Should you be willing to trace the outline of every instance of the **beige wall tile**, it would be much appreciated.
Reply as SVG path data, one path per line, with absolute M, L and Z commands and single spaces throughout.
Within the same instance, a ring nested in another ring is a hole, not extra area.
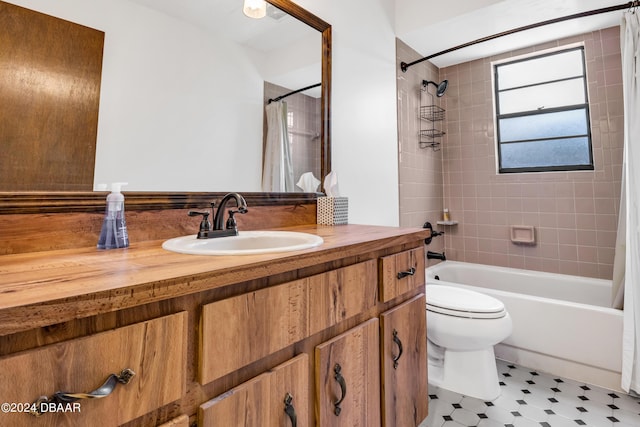
M 622 154 L 622 127 L 623 121 L 619 29 L 615 27 L 500 55 L 494 58 L 465 63 L 439 70 L 427 62 L 415 66 L 398 78 L 399 146 L 402 153 L 400 167 L 401 225 L 417 225 L 409 222 L 425 221 L 424 216 L 438 216 L 431 221 L 440 219 L 443 206 L 450 209 L 452 218 L 462 222 L 458 227 L 447 227 L 444 249 L 450 259 L 611 279 L 619 203 Z M 496 174 L 491 60 L 545 49 L 551 46 L 559 46 L 581 40 L 585 45 L 586 53 L 595 171 L 513 174 L 500 175 Z M 417 148 L 416 138 L 419 122 L 414 115 L 419 103 L 417 89 L 423 79 L 438 81 L 449 79 L 448 91 L 438 100 L 446 110 L 445 135 L 442 139 L 442 151 L 436 152 Z M 509 225 L 532 225 L 536 227 L 537 242 L 536 246 L 520 246 L 509 241 Z M 419 54 L 398 40 L 398 62 L 419 58 Z M 430 171 L 417 179 L 404 168 Z M 424 197 L 419 203 L 409 203 L 411 198 Z M 415 181 L 416 187 L 406 187 L 407 180 Z M 412 208 L 412 219 L 402 212 Z

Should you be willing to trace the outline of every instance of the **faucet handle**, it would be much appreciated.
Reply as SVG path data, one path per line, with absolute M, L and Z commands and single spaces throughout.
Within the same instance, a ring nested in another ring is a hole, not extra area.
M 210 212 L 206 211 L 195 211 L 192 210 L 188 211 L 188 216 L 192 217 L 197 216 L 203 216 L 204 219 L 207 219 L 210 214 Z
M 202 238 L 199 236 L 202 236 L 204 232 L 205 233 L 211 230 L 211 224 L 208 218 L 210 214 L 210 212 L 206 211 L 189 211 L 188 216 L 192 217 L 197 216 L 201 216 L 203 217 L 199 228 L 198 238 Z
M 233 209 L 228 210 L 229 217 L 228 218 L 226 222 L 226 229 L 237 229 L 237 222 L 234 216 L 237 213 L 245 214 L 249 210 L 243 207 L 241 207 L 236 210 L 231 210 Z

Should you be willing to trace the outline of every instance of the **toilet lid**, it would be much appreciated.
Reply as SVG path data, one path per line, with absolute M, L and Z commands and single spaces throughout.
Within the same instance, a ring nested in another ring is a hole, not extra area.
M 497 318 L 504 317 L 506 313 L 503 303 L 497 299 L 481 293 L 465 289 L 441 285 L 426 285 L 427 310 L 440 313 L 459 317 L 484 318 Z

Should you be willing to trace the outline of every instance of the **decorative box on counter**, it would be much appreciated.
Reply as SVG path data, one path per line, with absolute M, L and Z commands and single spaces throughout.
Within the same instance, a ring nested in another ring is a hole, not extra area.
M 348 224 L 348 197 L 317 197 L 317 224 L 324 225 L 337 225 Z

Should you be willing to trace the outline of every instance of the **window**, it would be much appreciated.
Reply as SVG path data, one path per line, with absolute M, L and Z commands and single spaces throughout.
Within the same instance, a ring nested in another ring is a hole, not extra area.
M 499 173 L 586 170 L 594 170 L 593 163 L 583 47 L 579 47 L 494 65 L 498 158 Z

